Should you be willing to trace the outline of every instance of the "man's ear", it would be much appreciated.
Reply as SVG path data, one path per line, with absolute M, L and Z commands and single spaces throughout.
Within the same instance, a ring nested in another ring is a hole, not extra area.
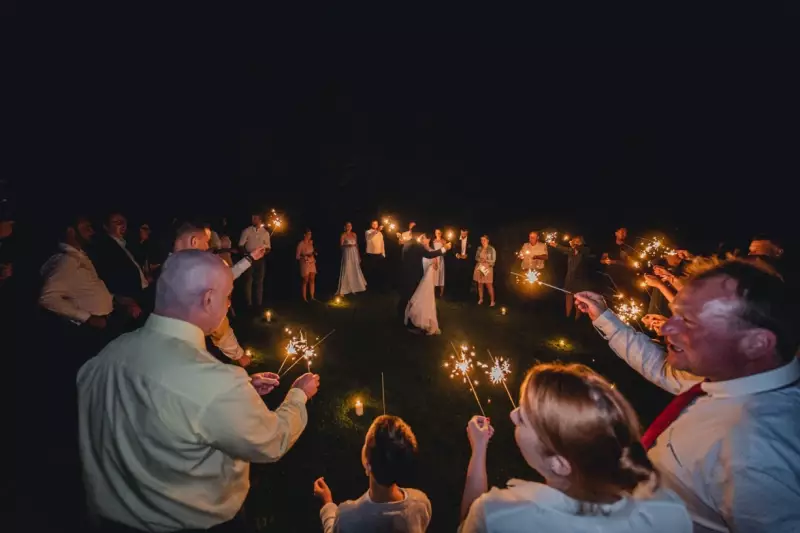
M 212 298 L 213 289 L 209 288 L 203 293 L 202 298 L 202 304 L 204 309 L 207 309 L 212 306 L 213 296 Z
M 776 352 L 777 340 L 775 333 L 769 330 L 761 328 L 754 328 L 746 333 L 740 342 L 740 346 L 744 354 L 751 360 L 755 360 L 765 356 L 765 354 L 772 354 Z
M 571 466 L 569 462 L 563 456 L 557 455 L 548 457 L 548 464 L 551 471 L 555 474 L 561 477 L 568 478 L 571 473 Z

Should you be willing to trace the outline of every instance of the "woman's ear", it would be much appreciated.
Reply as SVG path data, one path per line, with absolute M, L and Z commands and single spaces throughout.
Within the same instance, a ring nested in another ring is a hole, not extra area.
M 564 478 L 568 478 L 571 474 L 571 466 L 568 460 L 562 456 L 558 455 L 552 455 L 547 460 L 549 468 L 554 474 Z

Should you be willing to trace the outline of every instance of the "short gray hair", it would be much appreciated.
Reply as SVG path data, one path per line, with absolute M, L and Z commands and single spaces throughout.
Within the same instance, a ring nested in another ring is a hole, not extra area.
M 162 271 L 156 286 L 155 311 L 163 310 L 184 311 L 199 305 L 201 296 L 209 289 L 214 288 L 217 277 L 221 272 L 229 271 L 227 265 L 217 256 L 206 251 L 194 250 L 185 250 L 171 254 L 162 267 Z

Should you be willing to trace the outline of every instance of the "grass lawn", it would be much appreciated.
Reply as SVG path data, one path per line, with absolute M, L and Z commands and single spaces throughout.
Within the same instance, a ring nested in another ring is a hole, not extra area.
M 396 295 L 369 292 L 347 297 L 342 306 L 289 300 L 273 303 L 273 322 L 241 317 L 233 322 L 241 344 L 252 349 L 259 358 L 248 371 L 277 371 L 288 337 L 283 328 L 303 329 L 314 337 L 337 331 L 320 346 L 312 370 L 321 375 L 321 392 L 308 404 L 309 425 L 292 450 L 275 465 L 252 465 L 252 485 L 246 506 L 248 519 L 260 530 L 295 532 L 319 531 L 319 502 L 312 494 L 313 480 L 324 475 L 336 502 L 359 497 L 369 486 L 359 460 L 365 432 L 375 416 L 381 414 L 381 371 L 385 375 L 387 413 L 402 417 L 411 425 L 419 441 L 419 465 L 411 485 L 427 493 L 434 509 L 430 531 L 455 531 L 469 452 L 464 425 L 479 410 L 469 388 L 460 380 L 452 379 L 443 364 L 451 352 L 450 342 L 474 344 L 478 359 L 487 361 L 486 349 L 511 361 L 512 369 L 508 385 L 515 399 L 525 371 L 538 361 L 582 362 L 611 379 L 637 408 L 643 424 L 648 424 L 666 403 L 666 397 L 617 358 L 584 317 L 579 322 L 564 319 L 560 292 L 531 302 L 500 301 L 495 309 L 464 302 L 438 300 L 441 336 L 431 337 L 408 334 L 394 316 Z M 488 464 L 490 485 L 503 486 L 509 478 L 539 479 L 536 473 L 524 463 L 514 441 L 510 402 L 502 386 L 490 386 L 482 371 L 475 374 L 478 394 L 497 431 L 490 445 Z M 294 379 L 306 369 L 301 362 L 284 379 L 281 387 L 265 398 L 271 408 L 277 407 Z M 364 416 L 356 417 L 353 403 L 358 396 L 364 404 Z M 500 304 L 508 307 L 508 315 L 500 315 Z

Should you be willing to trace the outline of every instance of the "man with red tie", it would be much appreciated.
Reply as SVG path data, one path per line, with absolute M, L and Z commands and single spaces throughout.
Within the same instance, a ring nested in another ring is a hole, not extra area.
M 608 310 L 601 296 L 586 291 L 575 295 L 580 309 L 586 312 L 614 352 L 644 377 L 677 396 L 647 430 L 642 440 L 649 457 L 662 473 L 665 484 L 681 496 L 692 515 L 696 532 L 800 532 L 800 363 L 797 359 L 797 302 L 778 275 L 764 267 L 740 261 L 728 261 L 696 276 L 680 291 L 671 305 L 674 314 L 661 329 L 667 344 L 666 350 L 629 326 Z

